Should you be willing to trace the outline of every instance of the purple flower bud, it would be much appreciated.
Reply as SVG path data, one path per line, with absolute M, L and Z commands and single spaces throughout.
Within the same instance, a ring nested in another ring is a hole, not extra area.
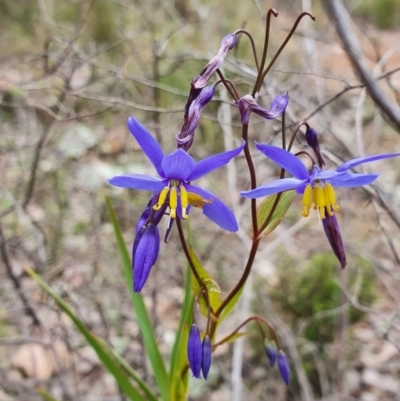
M 140 292 L 144 285 L 150 273 L 152 267 L 157 259 L 159 252 L 160 240 L 158 228 L 154 224 L 150 223 L 146 227 L 142 227 L 137 234 L 134 242 L 132 255 L 133 265 L 133 282 L 134 292 Z
M 205 335 L 205 336 L 202 343 L 202 370 L 203 376 L 206 380 L 207 379 L 211 364 L 212 358 L 212 348 L 210 339 L 208 335 Z
M 222 64 L 229 50 L 233 49 L 237 42 L 236 35 L 234 34 L 229 34 L 223 38 L 217 55 L 213 57 L 203 69 L 199 75 L 193 79 L 191 84 L 193 88 L 203 88 L 207 83 L 211 76 Z
M 180 133 L 176 137 L 177 143 L 179 148 L 182 148 L 187 151 L 193 143 L 194 134 L 200 120 L 201 110 L 212 98 L 214 94 L 215 90 L 215 86 L 211 85 L 203 88 L 197 95 L 197 97 L 191 100 L 191 104 L 188 108 L 187 113 L 185 113 L 185 120 Z M 190 97 L 188 101 L 190 101 Z
M 274 119 L 282 115 L 286 108 L 288 104 L 289 99 L 287 93 L 283 93 L 285 94 L 278 95 L 272 102 L 270 110 L 268 110 L 259 106 L 255 98 L 251 95 L 246 95 L 240 99 L 237 103 L 240 112 L 242 124 L 248 124 L 250 117 L 250 113 L 253 112 L 266 119 Z
M 189 365 L 195 378 L 200 378 L 200 374 L 202 367 L 202 345 L 200 337 L 200 333 L 199 330 L 195 324 L 193 324 L 190 331 L 189 336 L 187 350 Z
M 272 368 L 275 364 L 277 357 L 277 350 L 275 344 L 271 342 L 267 342 L 264 346 L 264 349 L 267 356 L 269 360 L 269 364 Z
M 331 215 L 326 212 L 325 217 L 322 221 L 324 230 L 332 249 L 339 261 L 342 269 L 346 266 L 347 262 L 342 239 L 339 226 L 337 221 L 336 214 Z
M 319 167 L 321 168 L 325 165 L 325 161 L 321 153 L 316 131 L 310 127 L 308 127 L 305 136 L 307 143 L 313 150 L 317 159 Z
M 290 370 L 287 359 L 285 354 L 281 349 L 278 354 L 278 367 L 282 378 L 286 385 L 289 385 L 290 379 Z

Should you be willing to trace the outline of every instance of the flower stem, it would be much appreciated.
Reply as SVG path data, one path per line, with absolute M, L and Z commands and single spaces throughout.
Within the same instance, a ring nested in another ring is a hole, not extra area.
M 234 32 L 235 36 L 236 35 L 240 33 L 247 35 L 251 43 L 253 54 L 256 66 L 258 73 L 260 70 L 260 66 L 259 64 L 256 50 L 254 40 L 250 33 L 247 31 L 243 29 L 240 29 Z

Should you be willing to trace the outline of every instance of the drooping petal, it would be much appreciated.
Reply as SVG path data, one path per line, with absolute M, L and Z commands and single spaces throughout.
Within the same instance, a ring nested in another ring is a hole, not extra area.
M 159 252 L 160 240 L 158 228 L 153 224 L 149 224 L 144 230 L 135 248 L 136 240 L 134 244 L 132 257 L 133 263 L 133 281 L 134 292 L 140 292 L 143 287 L 158 256 Z M 142 230 L 137 234 L 137 235 L 141 234 Z
M 304 180 L 309 178 L 309 174 L 304 164 L 295 156 L 289 152 L 281 148 L 275 146 L 267 145 L 260 144 L 256 143 L 256 148 L 279 166 L 283 168 L 288 172 L 294 176 L 295 178 Z
M 185 185 L 186 190 L 193 193 L 197 194 L 208 200 L 212 201 L 203 205 L 202 210 L 205 215 L 211 220 L 219 226 L 227 231 L 234 232 L 238 230 L 238 225 L 235 217 L 233 213 L 220 199 L 210 192 L 202 188 L 192 185 Z
M 325 217 L 322 221 L 324 230 L 328 240 L 334 253 L 340 262 L 342 270 L 346 265 L 346 257 L 345 253 L 342 239 L 339 226 L 337 221 L 336 214 L 330 215 L 329 213 L 325 213 Z
M 241 191 L 240 195 L 246 198 L 257 198 L 266 196 L 270 195 L 289 190 L 296 189 L 300 187 L 304 187 L 305 183 L 305 180 L 299 180 L 295 178 L 287 178 L 279 180 L 273 181 L 267 184 L 259 186 L 253 190 L 245 191 Z
M 190 368 L 195 378 L 200 378 L 200 374 L 202 366 L 202 345 L 199 330 L 195 324 L 192 324 L 191 330 L 190 330 L 189 334 L 187 350 L 188 359 Z
M 208 157 L 203 159 L 196 164 L 191 174 L 187 179 L 189 181 L 193 181 L 227 164 L 234 157 L 241 153 L 245 145 L 245 141 L 237 148 L 229 151 L 214 155 Z
M 131 133 L 135 138 L 143 151 L 149 159 L 156 169 L 159 175 L 163 178 L 163 173 L 161 165 L 163 157 L 164 157 L 163 152 L 160 146 L 150 133 L 146 129 L 134 116 L 128 118 L 127 123 L 129 129 Z
M 344 163 L 340 166 L 337 169 L 338 172 L 346 171 L 347 170 L 355 167 L 358 165 L 371 162 L 378 160 L 396 157 L 400 156 L 400 153 L 393 153 L 389 154 L 381 154 L 368 156 L 359 158 L 353 159 Z
M 281 349 L 278 354 L 278 367 L 282 378 L 286 385 L 289 385 L 290 379 L 290 370 L 287 359 L 285 354 Z
M 373 182 L 378 176 L 377 174 L 345 174 L 343 175 L 339 175 L 330 179 L 331 184 L 335 187 L 356 187 L 360 186 L 367 185 Z
M 324 171 L 320 171 L 313 176 L 313 180 L 329 180 L 335 177 L 336 177 L 346 174 L 343 172 L 338 172 L 334 170 L 322 170 Z
M 211 344 L 210 337 L 206 334 L 203 340 L 202 345 L 202 370 L 203 376 L 206 380 L 211 366 L 212 358 L 212 348 Z
M 164 157 L 162 163 L 162 167 L 166 178 L 180 180 L 187 180 L 187 177 L 189 177 L 193 170 L 195 165 L 195 159 L 182 149 L 178 149 L 170 154 Z
M 140 174 L 129 174 L 125 175 L 112 177 L 108 182 L 112 185 L 119 187 L 129 188 L 133 189 L 146 190 L 158 191 L 162 189 L 166 186 L 166 181 L 163 181 L 158 178 Z

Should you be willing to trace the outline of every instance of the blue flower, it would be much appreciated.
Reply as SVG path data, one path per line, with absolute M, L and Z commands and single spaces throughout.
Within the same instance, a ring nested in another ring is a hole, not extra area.
M 205 334 L 202 344 L 202 365 L 201 367 L 203 375 L 204 378 L 207 379 L 209 371 L 211 366 L 212 358 L 212 347 L 209 335 Z
M 309 172 L 306 167 L 296 156 L 281 148 L 269 145 L 256 144 L 257 149 L 281 167 L 294 176 L 294 178 L 286 178 L 274 181 L 249 191 L 242 191 L 241 196 L 248 198 L 255 198 L 267 196 L 289 190 L 296 189 L 297 193 L 303 194 L 303 216 L 307 217 L 312 206 L 319 211 L 321 219 L 324 219 L 326 215 L 333 216 L 335 211 L 339 209 L 336 203 L 336 197 L 333 187 L 356 187 L 366 185 L 371 183 L 379 176 L 376 174 L 360 174 L 347 172 L 348 170 L 362 164 L 378 160 L 400 156 L 400 153 L 375 155 L 363 157 L 351 160 L 344 163 L 335 170 L 322 170 L 317 166 L 314 165 Z
M 157 203 L 152 207 L 153 211 L 157 211 L 168 205 L 170 210 L 170 218 L 187 219 L 190 206 L 200 208 L 206 216 L 222 228 L 228 231 L 238 231 L 237 220 L 232 212 L 217 196 L 202 188 L 190 183 L 226 164 L 243 150 L 244 144 L 235 149 L 208 157 L 196 163 L 190 155 L 181 148 L 165 156 L 160 146 L 151 135 L 134 117 L 129 117 L 128 122 L 128 128 L 154 166 L 160 178 L 138 174 L 130 174 L 114 177 L 109 180 L 110 184 L 120 187 L 159 192 Z
M 288 361 L 285 354 L 281 349 L 278 354 L 278 368 L 282 378 L 286 385 L 289 385 L 290 379 L 290 370 L 289 366 Z
M 202 354 L 203 356 L 202 344 L 199 330 L 195 324 L 192 324 L 191 331 L 190 329 L 187 348 L 187 352 L 190 369 L 191 369 L 194 377 L 199 379 L 202 367 Z
M 238 105 L 242 124 L 249 124 L 250 116 L 251 112 L 252 112 L 264 118 L 269 120 L 274 119 L 282 115 L 285 110 L 286 110 L 289 100 L 287 93 L 283 93 L 285 94 L 278 95 L 272 102 L 270 110 L 265 109 L 258 105 L 257 101 L 257 97 L 255 98 L 251 95 L 245 95 L 235 103 Z

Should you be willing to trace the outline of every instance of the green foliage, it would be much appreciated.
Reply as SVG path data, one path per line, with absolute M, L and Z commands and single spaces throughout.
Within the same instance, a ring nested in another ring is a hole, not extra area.
M 350 266 L 347 271 L 338 271 L 338 264 L 334 255 L 330 253 L 321 253 L 313 256 L 306 266 L 299 265 L 297 261 L 287 256 L 281 258 L 281 264 L 278 274 L 277 283 L 269 293 L 273 301 L 277 303 L 288 318 L 293 326 L 298 328 L 304 325 L 303 337 L 320 345 L 334 341 L 334 326 L 337 314 L 335 310 L 343 304 L 339 275 L 347 274 L 348 288 L 358 287 L 358 299 L 361 304 L 371 304 L 375 299 L 375 277 L 369 262 L 361 258 L 357 258 Z M 364 316 L 361 311 L 349 306 L 349 315 L 351 323 L 359 321 Z
M 400 4 L 398 0 L 364 0 L 356 10 L 359 14 L 363 16 L 379 28 L 386 29 L 392 29 L 398 27 L 400 23 Z

